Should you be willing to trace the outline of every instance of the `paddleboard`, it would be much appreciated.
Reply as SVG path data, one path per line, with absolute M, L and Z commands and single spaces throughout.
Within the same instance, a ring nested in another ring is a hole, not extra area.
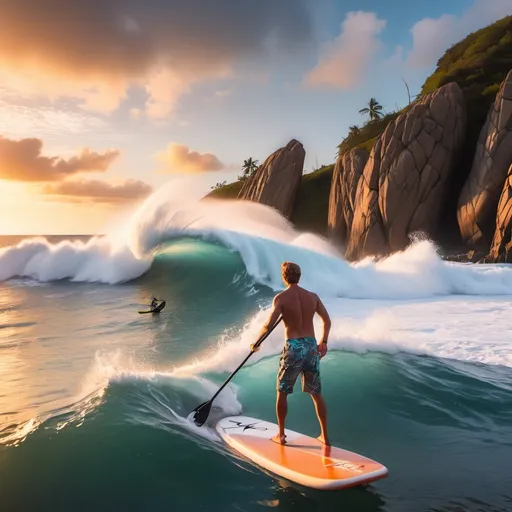
M 155 313 L 159 313 L 165 306 L 166 305 L 166 301 L 162 301 L 156 308 L 150 310 L 142 311 L 138 311 L 139 314 Z
M 337 490 L 369 483 L 387 476 L 388 472 L 387 468 L 379 463 L 356 453 L 332 446 L 326 446 L 314 438 L 286 429 L 287 444 L 283 445 L 270 440 L 279 432 L 276 424 L 245 416 L 225 417 L 216 424 L 216 430 L 224 441 L 234 449 L 258 465 L 277 475 L 307 487 L 323 490 Z

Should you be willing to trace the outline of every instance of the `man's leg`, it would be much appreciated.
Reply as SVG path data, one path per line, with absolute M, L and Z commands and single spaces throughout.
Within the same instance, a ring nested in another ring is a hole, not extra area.
M 321 394 L 310 394 L 311 397 L 314 403 L 316 412 L 320 426 L 321 430 L 321 434 L 318 438 L 318 440 L 326 445 L 330 445 L 330 443 L 327 432 L 327 411 L 325 402 Z
M 278 422 L 279 430 L 278 435 L 274 436 L 272 440 L 281 444 L 285 444 L 285 421 L 287 413 L 287 394 L 280 391 L 279 390 L 277 394 L 276 409 L 276 413 Z
M 276 411 L 279 429 L 279 433 L 271 439 L 281 444 L 285 444 L 285 421 L 287 413 L 287 395 L 293 392 L 294 385 L 298 376 L 301 371 L 301 361 L 294 352 L 294 344 L 287 341 L 283 350 L 280 360 L 280 364 L 277 379 L 277 392 Z
M 325 403 L 321 393 L 320 360 L 316 340 L 312 337 L 310 350 L 304 362 L 304 369 L 302 377 L 302 390 L 309 393 L 314 403 L 316 412 L 321 430 L 321 435 L 317 439 L 326 445 L 331 445 L 327 433 L 327 412 Z

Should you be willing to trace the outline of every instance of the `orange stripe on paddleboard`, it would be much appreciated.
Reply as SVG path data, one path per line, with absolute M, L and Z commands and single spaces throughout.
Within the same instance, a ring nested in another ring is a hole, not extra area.
M 273 442 L 270 438 L 277 433 L 277 425 L 256 419 L 238 416 L 225 418 L 218 423 L 217 429 L 224 440 L 233 448 L 260 466 L 278 475 L 300 484 L 319 489 L 339 489 L 368 483 L 387 476 L 387 468 L 381 464 L 358 454 L 333 446 L 326 446 L 315 439 L 292 431 L 286 430 L 288 443 L 283 445 Z
M 347 479 L 355 477 L 361 477 L 366 474 L 376 471 L 382 468 L 381 464 L 361 456 L 336 447 L 326 446 L 314 439 L 307 436 L 302 436 L 286 445 L 281 445 L 267 439 L 234 434 L 229 436 L 238 446 L 242 446 L 264 458 L 272 461 L 292 471 L 299 472 L 314 478 L 333 480 Z

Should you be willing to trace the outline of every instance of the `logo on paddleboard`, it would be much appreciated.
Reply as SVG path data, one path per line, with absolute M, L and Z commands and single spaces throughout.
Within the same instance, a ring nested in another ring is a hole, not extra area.
M 248 423 L 246 424 L 232 420 L 229 420 L 230 423 L 234 423 L 235 425 L 236 426 L 228 427 L 224 427 L 224 430 L 227 430 L 239 428 L 243 428 L 243 431 L 250 430 L 259 430 L 264 431 L 268 429 L 265 427 L 259 426 L 261 427 L 256 427 L 254 426 L 261 422 Z
M 349 461 L 336 459 L 331 459 L 332 463 L 323 465 L 326 467 L 342 468 L 350 471 L 359 472 L 359 473 L 363 472 L 364 464 L 356 464 Z

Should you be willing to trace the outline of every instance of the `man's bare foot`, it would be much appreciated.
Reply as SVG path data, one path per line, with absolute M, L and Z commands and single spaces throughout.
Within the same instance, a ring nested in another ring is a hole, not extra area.
M 286 444 L 286 435 L 279 435 L 279 434 L 271 438 L 271 441 L 282 445 Z
M 317 437 L 317 441 L 318 440 L 323 444 L 327 446 L 330 446 L 331 444 L 328 438 L 326 438 L 322 435 L 321 435 Z

